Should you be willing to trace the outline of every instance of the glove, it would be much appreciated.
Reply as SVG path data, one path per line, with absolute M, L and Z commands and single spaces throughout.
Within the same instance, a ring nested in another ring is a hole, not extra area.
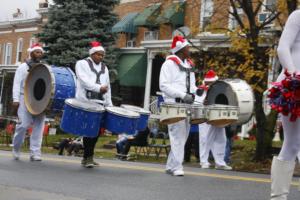
M 196 94 L 199 96 L 202 96 L 205 90 L 201 88 L 200 88 L 196 90 Z
M 193 95 L 189 94 L 186 94 L 183 99 L 183 102 L 188 104 L 192 104 L 194 102 L 194 98 Z

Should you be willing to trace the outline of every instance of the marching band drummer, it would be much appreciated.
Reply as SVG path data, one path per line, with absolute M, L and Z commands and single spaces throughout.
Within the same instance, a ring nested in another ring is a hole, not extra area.
M 199 124 L 199 144 L 200 160 L 200 164 L 202 169 L 206 169 L 210 168 L 210 164 L 208 160 L 210 151 L 211 151 L 215 161 L 215 169 L 231 170 L 232 168 L 226 164 L 224 160 L 225 154 L 226 141 L 226 137 L 225 128 L 221 128 L 210 125 L 206 123 L 202 123 L 204 124 Z M 205 75 L 204 80 L 204 85 L 200 86 L 200 89 L 202 89 L 202 94 L 199 93 L 199 90 L 197 90 L 197 94 L 200 95 L 196 97 L 196 101 L 205 104 L 205 101 L 208 89 L 211 84 L 218 80 L 218 76 L 216 74 L 213 70 L 209 70 Z
M 29 127 L 32 125 L 32 133 L 30 137 L 30 161 L 41 161 L 41 148 L 45 118 L 45 114 L 43 113 L 39 115 L 32 115 L 27 109 L 25 105 L 24 96 L 24 87 L 26 78 L 29 71 L 35 64 L 39 63 L 44 53 L 43 48 L 37 43 L 31 46 L 28 50 L 30 55 L 30 59 L 20 65 L 17 69 L 15 73 L 13 85 L 13 107 L 14 111 L 17 111 L 18 119 L 13 139 L 13 155 L 14 159 L 19 160 L 20 156 L 20 150 L 22 145 L 24 141 L 25 135 Z
M 105 50 L 101 44 L 96 41 L 91 42 L 91 47 L 89 51 L 89 58 L 84 59 L 77 62 L 75 67 L 77 78 L 76 98 L 82 100 L 102 100 L 104 106 L 112 106 L 110 81 L 108 67 L 102 62 L 104 58 L 105 54 Z M 93 160 L 94 150 L 96 144 L 98 139 L 98 136 L 94 138 L 87 137 L 83 137 L 84 155 L 81 163 L 84 167 L 89 168 L 100 165 Z
M 196 90 L 195 80 L 195 76 L 193 72 L 190 72 L 192 65 L 191 61 L 188 59 L 190 54 L 189 49 L 189 44 L 186 39 L 180 36 L 175 36 L 173 40 L 171 50 L 173 55 L 169 56 L 163 64 L 161 69 L 159 83 L 163 96 L 165 102 L 172 102 L 192 104 L 194 101 L 194 94 Z M 168 156 L 166 167 L 166 173 L 176 176 L 184 176 L 183 166 L 182 165 L 184 157 L 184 147 L 189 134 L 190 126 L 189 121 L 186 119 L 176 123 L 168 125 L 168 131 L 170 140 L 171 150 Z

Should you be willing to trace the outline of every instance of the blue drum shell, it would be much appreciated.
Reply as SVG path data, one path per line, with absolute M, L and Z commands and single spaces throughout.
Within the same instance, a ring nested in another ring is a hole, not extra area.
M 140 113 L 140 118 L 138 119 L 137 128 L 138 131 L 143 131 L 147 128 L 148 124 L 149 114 L 144 114 Z
M 71 98 L 75 97 L 76 87 L 76 82 L 75 75 L 70 68 L 64 67 L 59 67 L 53 66 L 52 65 L 51 70 L 54 75 L 55 79 L 54 81 L 55 85 L 55 91 L 54 95 L 52 99 L 52 102 L 50 110 L 54 112 L 59 112 L 63 110 L 65 102 L 65 99 Z
M 135 134 L 137 129 L 137 126 L 139 118 L 133 118 L 122 116 L 120 116 L 116 114 L 108 112 L 106 112 L 105 120 L 104 123 L 104 127 L 108 130 L 115 134 L 120 134 L 125 133 L 131 135 Z
M 94 137 L 98 136 L 101 126 L 101 122 L 105 112 L 102 113 L 98 112 L 94 112 L 88 111 L 73 107 L 67 104 L 65 104 L 62 118 L 60 128 L 61 126 L 61 129 L 68 133 L 69 133 L 80 136 L 89 137 Z

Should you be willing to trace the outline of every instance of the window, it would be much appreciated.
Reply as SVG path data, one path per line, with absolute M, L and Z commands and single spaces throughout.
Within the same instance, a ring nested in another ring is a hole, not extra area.
M 16 63 L 21 62 L 22 57 L 23 43 L 23 38 L 19 38 L 17 44 L 16 60 Z
M 33 36 L 30 40 L 29 47 L 31 47 L 36 41 L 36 40 Z
M 229 15 L 228 28 L 231 30 L 233 30 L 237 28 L 239 24 L 238 23 L 238 22 L 235 17 L 230 14 Z M 241 19 L 242 19 L 243 15 L 243 9 L 239 8 L 237 8 L 237 12 Z M 230 8 L 230 12 L 233 12 L 233 8 L 231 6 Z
M 5 64 L 5 55 L 6 45 L 4 42 L 2 49 L 2 62 L 0 63 Z
M 146 31 L 144 34 L 144 39 L 145 41 L 150 40 L 158 40 L 158 34 L 159 36 L 158 31 Z
M 261 23 L 265 22 L 265 20 L 271 18 L 269 17 L 273 17 L 271 16 L 276 13 L 276 0 L 264 0 L 264 1 L 261 11 L 258 15 L 258 21 Z M 266 28 L 269 28 L 274 26 L 275 24 L 275 20 L 272 21 L 272 22 L 267 25 L 266 24 Z
M 11 64 L 12 58 L 12 43 L 6 43 L 5 47 L 4 56 L 4 64 L 7 65 L 11 65 L 12 63 Z
M 276 10 L 276 0 L 264 0 L 263 12 L 264 11 L 272 12 Z
M 211 18 L 213 14 L 214 7 L 214 3 L 213 0 L 202 0 L 201 3 L 201 7 L 200 22 L 200 26 L 201 30 L 205 31 L 206 26 L 210 24 Z

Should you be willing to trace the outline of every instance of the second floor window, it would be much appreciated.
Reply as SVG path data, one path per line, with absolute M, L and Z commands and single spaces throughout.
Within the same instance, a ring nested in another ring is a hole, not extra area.
M 211 18 L 213 14 L 214 8 L 214 4 L 213 0 L 202 0 L 201 2 L 201 6 L 200 23 L 200 27 L 202 31 L 204 31 L 206 27 L 210 24 Z
M 23 61 L 22 60 L 22 56 L 23 44 L 23 38 L 19 38 L 18 41 L 17 46 L 16 59 L 16 63 L 19 62 Z
M 3 64 L 7 65 L 11 65 L 12 63 L 12 43 L 6 43 L 3 47 L 3 51 L 4 49 L 3 53 L 4 57 L 3 55 L 3 60 L 4 60 Z

